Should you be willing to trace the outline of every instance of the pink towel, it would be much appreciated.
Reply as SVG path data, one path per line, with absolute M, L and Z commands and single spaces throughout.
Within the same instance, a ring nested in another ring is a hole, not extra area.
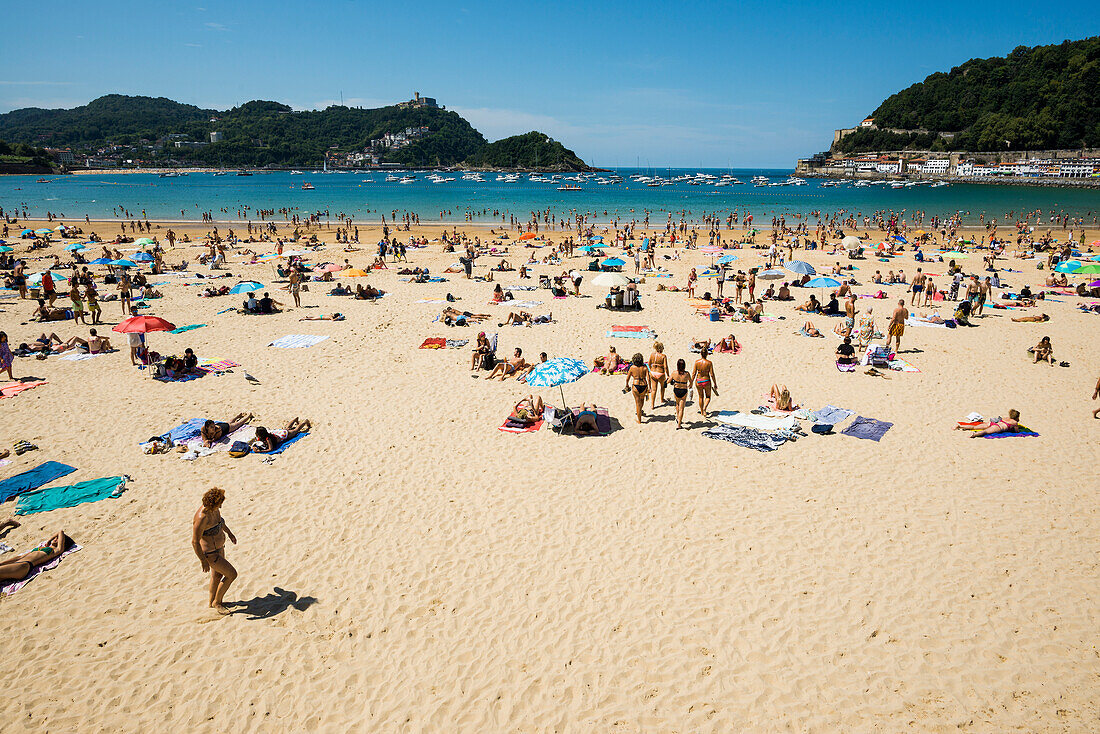
M 44 380 L 40 381 L 26 382 L 13 382 L 0 386 L 0 398 L 7 398 L 14 397 L 24 391 L 49 383 Z

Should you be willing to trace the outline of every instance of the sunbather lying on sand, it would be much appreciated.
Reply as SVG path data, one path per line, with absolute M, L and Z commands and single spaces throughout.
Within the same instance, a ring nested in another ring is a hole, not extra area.
M 208 419 L 200 430 L 200 434 L 203 446 L 209 448 L 213 443 L 222 439 L 231 434 L 249 422 L 254 417 L 252 413 L 240 413 L 229 422 L 216 422 Z
M 622 363 L 622 358 L 618 354 L 614 346 L 609 346 L 609 351 L 607 355 L 602 357 L 597 357 L 594 361 L 594 367 L 599 368 L 600 374 L 605 375 L 615 374 Z
M 597 422 L 596 404 L 583 403 L 574 423 L 574 434 L 583 436 L 590 435 L 595 435 L 599 433 Z
M 537 397 L 530 395 L 516 403 L 508 419 L 528 425 L 533 425 L 543 418 L 544 404 L 541 396 Z
M 311 423 L 308 419 L 304 420 L 294 417 L 281 432 L 285 435 L 279 436 L 274 434 L 261 425 L 256 428 L 256 436 L 251 443 L 252 450 L 257 453 L 268 453 L 277 449 L 280 445 L 302 433 L 308 432 L 311 428 Z
M 0 563 L 0 580 L 22 580 L 35 568 L 51 561 L 63 552 L 71 541 L 62 529 L 52 537 L 46 543 L 20 555 L 10 560 L 6 560 Z
M 793 405 L 793 401 L 789 392 L 786 386 L 782 384 L 773 384 L 769 391 L 769 397 L 774 400 L 776 410 L 785 411 L 790 411 L 794 409 Z
M 1014 409 L 1010 409 L 1008 418 L 1004 419 L 1000 418 L 978 427 L 970 436 L 970 438 L 975 438 L 1002 433 L 1011 432 L 1015 432 L 1019 430 L 1019 426 L 1020 412 Z M 963 426 L 956 426 L 956 430 L 962 430 Z
M 447 307 L 441 313 L 440 320 L 445 324 L 449 326 L 454 325 L 463 326 L 470 322 L 480 323 L 482 321 L 491 318 L 491 314 L 475 314 L 468 311 L 459 311 L 452 307 Z
M 815 337 L 824 337 L 821 333 L 814 325 L 811 321 L 807 321 L 803 326 L 800 333 L 806 336 Z
M 530 313 L 525 311 L 516 312 L 510 312 L 508 318 L 505 322 L 498 324 L 498 326 L 513 324 L 517 325 L 522 324 L 529 326 L 533 324 L 546 323 L 553 322 L 552 313 L 545 315 L 534 316 Z
M 1043 314 L 1020 317 L 1015 317 L 1011 319 L 1014 322 L 1045 322 L 1050 320 L 1050 317 L 1044 313 Z
M 317 316 L 309 316 L 300 318 L 300 321 L 341 321 L 345 319 L 345 316 L 341 313 L 335 313 L 331 314 L 324 314 Z

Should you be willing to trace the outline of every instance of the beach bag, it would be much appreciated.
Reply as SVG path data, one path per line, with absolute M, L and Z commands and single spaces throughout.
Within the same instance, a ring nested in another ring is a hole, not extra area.
M 248 443 L 241 441 L 234 441 L 229 450 L 228 453 L 231 457 L 238 458 L 242 457 L 250 453 L 251 449 Z
M 491 370 L 495 367 L 497 361 L 496 359 L 495 352 L 488 352 L 482 356 L 482 369 Z

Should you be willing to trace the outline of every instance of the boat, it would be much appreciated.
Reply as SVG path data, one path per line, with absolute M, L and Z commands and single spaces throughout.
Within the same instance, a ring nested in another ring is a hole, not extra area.
M 571 184 L 565 184 L 556 188 L 559 191 L 580 191 L 583 189 L 580 186 Z
M 254 175 L 251 172 L 247 171 L 239 171 L 235 174 L 238 176 L 250 176 Z
M 301 187 L 302 190 L 314 190 L 315 188 L 311 183 L 307 182 L 305 182 Z
M 292 170 L 289 175 L 304 175 L 302 171 L 296 170 Z
M 402 177 L 399 181 L 400 184 L 408 184 L 413 183 L 416 179 L 415 175 L 407 175 Z

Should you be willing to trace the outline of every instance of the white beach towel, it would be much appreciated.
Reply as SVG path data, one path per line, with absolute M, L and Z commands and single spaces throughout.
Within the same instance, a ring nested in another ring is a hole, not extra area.
M 944 324 L 933 323 L 909 317 L 905 322 L 906 326 L 923 327 L 948 329 L 949 327 Z
M 288 335 L 269 343 L 268 346 L 279 348 L 307 348 L 315 345 L 329 338 L 328 336 L 308 335 Z
M 781 418 L 764 416 L 734 411 L 720 411 L 713 414 L 714 419 L 725 424 L 752 428 L 763 431 L 792 430 L 798 426 L 795 417 L 790 415 Z
M 542 305 L 543 301 L 518 301 L 515 300 L 511 301 L 503 301 L 498 305 L 506 305 L 510 307 L 521 308 L 533 308 Z
M 94 358 L 102 355 L 102 353 L 92 354 L 77 353 L 73 354 L 66 354 L 61 356 L 59 360 L 72 361 L 82 361 Z

